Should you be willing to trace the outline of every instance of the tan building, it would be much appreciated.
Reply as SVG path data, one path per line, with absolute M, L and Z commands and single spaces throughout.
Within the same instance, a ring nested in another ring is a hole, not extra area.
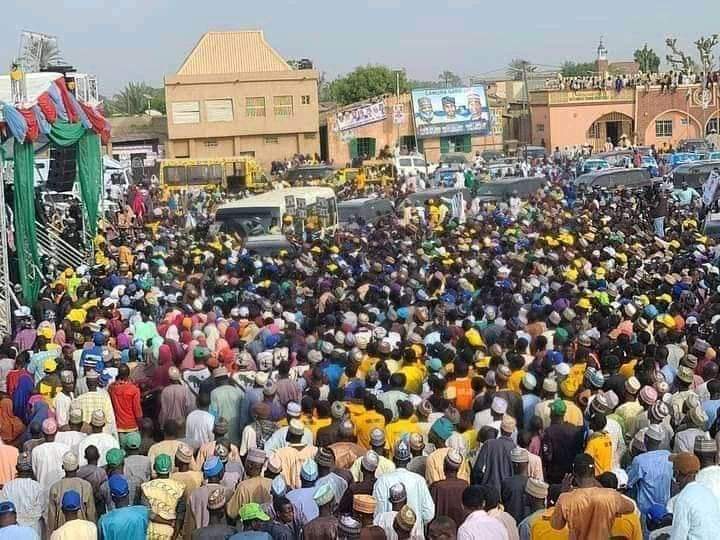
M 337 166 L 344 166 L 352 162 L 354 158 L 365 156 L 371 159 L 376 157 L 384 147 L 394 148 L 398 140 L 402 149 L 408 151 L 416 150 L 425 155 L 426 159 L 432 162 L 438 162 L 442 153 L 464 153 L 469 157 L 485 150 L 503 150 L 503 122 L 504 108 L 498 103 L 490 102 L 490 110 L 494 120 L 491 134 L 487 136 L 471 135 L 460 135 L 449 137 L 416 138 L 410 93 L 400 94 L 399 102 L 402 113 L 399 123 L 394 122 L 394 109 L 398 101 L 396 95 L 388 95 L 338 108 L 330 108 L 321 115 L 321 120 L 323 139 L 327 132 L 327 147 L 323 141 L 324 157 Z M 338 115 L 350 114 L 355 110 L 361 110 L 381 102 L 385 113 L 363 125 L 343 130 L 338 125 Z
M 212 157 L 253 156 L 268 170 L 271 161 L 286 159 L 298 153 L 314 155 L 319 152 L 318 119 L 318 72 L 314 70 L 295 70 L 265 41 L 262 31 L 206 32 L 187 57 L 176 74 L 165 78 L 168 126 L 167 158 L 205 158 Z

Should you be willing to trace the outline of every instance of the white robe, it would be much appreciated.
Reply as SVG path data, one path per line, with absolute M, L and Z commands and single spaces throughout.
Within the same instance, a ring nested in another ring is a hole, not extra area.
M 62 467 L 62 461 L 64 454 L 68 453 L 70 449 L 67 445 L 55 441 L 42 443 L 33 449 L 31 456 L 32 465 L 34 474 L 43 491 L 46 499 L 50 489 L 53 484 L 66 476 Z

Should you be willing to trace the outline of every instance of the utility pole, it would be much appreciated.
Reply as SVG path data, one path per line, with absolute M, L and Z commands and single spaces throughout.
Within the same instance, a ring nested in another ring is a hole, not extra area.
M 396 69 L 396 110 L 400 110 L 400 71 Z M 400 124 L 396 120 L 396 144 L 399 149 L 400 147 Z
M 527 144 L 532 144 L 533 140 L 532 133 L 533 124 L 532 126 L 532 116 L 531 109 L 529 101 L 529 91 L 527 77 L 527 62 L 522 62 L 522 74 L 524 86 L 525 96 L 524 108 L 526 107 L 527 107 L 527 115 L 529 124 L 528 135 L 529 140 L 526 144 L 526 153 L 527 151 Z M 524 109 L 524 114 L 526 112 Z

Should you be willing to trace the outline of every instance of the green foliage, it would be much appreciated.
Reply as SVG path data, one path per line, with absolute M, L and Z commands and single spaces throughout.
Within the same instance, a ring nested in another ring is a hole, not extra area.
M 124 89 L 105 102 L 105 110 L 108 115 L 136 115 L 145 113 L 148 109 L 156 110 L 164 114 L 166 110 L 164 88 L 154 88 L 143 82 L 130 82 Z
M 511 60 L 508 66 L 506 73 L 509 78 L 516 81 L 520 81 L 523 80 L 523 70 L 529 73 L 536 71 L 537 67 L 532 65 L 528 60 L 518 58 Z
M 456 87 L 464 85 L 462 78 L 451 71 L 446 70 L 439 74 L 437 81 L 429 80 L 410 80 L 408 83 L 409 89 L 430 88 L 435 88 Z
M 595 62 L 581 62 L 565 61 L 561 67 L 561 73 L 563 77 L 578 77 L 592 75 L 596 73 L 596 66 Z
M 396 72 L 384 65 L 370 65 L 360 66 L 346 76 L 336 79 L 329 84 L 329 96 L 340 105 L 345 105 L 364 100 L 385 94 L 394 94 L 396 90 Z M 408 83 L 404 72 L 400 72 L 399 78 L 400 86 L 400 92 L 408 91 Z
M 634 55 L 634 60 L 639 64 L 640 70 L 644 73 L 656 73 L 659 71 L 660 63 L 660 58 L 646 43 L 642 49 L 635 50 Z

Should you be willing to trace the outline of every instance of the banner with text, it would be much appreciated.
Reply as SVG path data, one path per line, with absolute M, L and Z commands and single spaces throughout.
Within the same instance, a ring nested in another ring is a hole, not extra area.
M 491 117 L 488 105 L 486 91 L 484 86 L 428 89 L 418 89 L 412 90 L 412 102 L 417 138 L 423 138 L 472 134 L 489 135 L 491 131 Z
M 336 123 L 338 132 L 354 128 L 368 124 L 384 120 L 386 117 L 385 106 L 384 102 L 378 102 L 357 107 L 349 110 L 341 111 L 336 113 Z

